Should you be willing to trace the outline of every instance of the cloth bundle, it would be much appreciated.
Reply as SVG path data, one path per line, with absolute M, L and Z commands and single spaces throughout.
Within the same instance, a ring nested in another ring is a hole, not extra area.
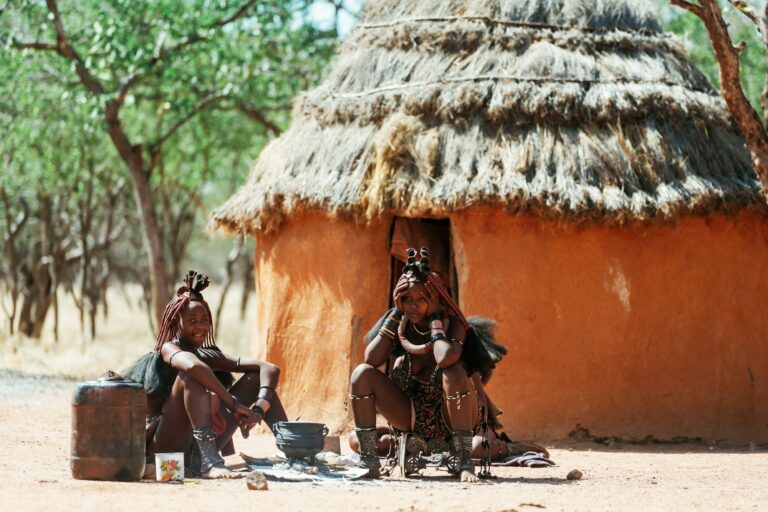
M 555 466 L 556 464 L 551 460 L 546 457 L 544 453 L 530 451 L 532 452 L 527 452 L 522 455 L 508 457 L 500 461 L 492 463 L 492 466 L 519 467 L 539 468 Z

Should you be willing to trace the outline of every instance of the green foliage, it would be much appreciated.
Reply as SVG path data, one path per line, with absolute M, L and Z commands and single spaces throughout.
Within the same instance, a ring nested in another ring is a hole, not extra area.
M 52 50 L 18 47 L 32 43 L 55 44 L 54 16 L 40 0 L 0 1 L 0 127 L 5 135 L 0 142 L 0 153 L 15 171 L 0 173 L 3 185 L 12 190 L 35 190 L 42 184 L 53 189 L 65 187 L 76 196 L 83 173 L 83 157 L 98 162 L 92 167 L 125 178 L 127 174 L 106 133 L 105 105 L 119 96 L 121 86 L 130 83 L 119 118 L 132 143 L 142 151 L 145 162 L 158 161 L 151 169 L 152 186 L 158 193 L 158 208 L 166 207 L 170 198 L 193 197 L 196 226 L 200 227 L 206 207 L 222 200 L 242 183 L 251 163 L 273 132 L 288 126 L 292 97 L 318 81 L 337 44 L 336 30 L 318 28 L 306 15 L 312 2 L 304 0 L 91 0 L 58 2 L 61 19 L 70 46 L 76 51 L 86 71 L 99 83 L 99 91 L 83 86 L 75 63 Z M 248 110 L 257 115 L 245 116 L 241 110 Z
M 211 245 L 200 242 L 210 206 L 221 202 L 241 185 L 252 163 L 266 142 L 289 123 L 292 97 L 318 82 L 338 43 L 336 28 L 319 28 L 307 15 L 315 0 L 58 0 L 58 10 L 68 46 L 57 46 L 56 16 L 42 0 L 0 0 L 0 186 L 8 195 L 10 212 L 0 211 L 0 236 L 6 236 L 9 214 L 12 225 L 27 212 L 27 221 L 15 238 L 14 248 L 27 259 L 12 268 L 5 259 L 0 262 L 0 284 L 8 291 L 27 269 L 41 264 L 42 231 L 52 229 L 59 250 L 75 256 L 91 251 L 91 288 L 100 286 L 95 276 L 105 264 L 115 272 L 119 280 L 143 280 L 148 286 L 141 227 L 126 164 L 108 135 L 108 105 L 120 104 L 118 121 L 148 173 L 171 274 L 178 274 L 193 245 L 209 256 Z M 76 282 L 74 273 L 84 274 L 86 257 L 67 264 L 56 282 L 66 287 Z M 215 243 L 221 257 L 215 264 L 222 269 L 227 248 Z M 45 204 L 54 207 L 53 219 L 43 211 Z

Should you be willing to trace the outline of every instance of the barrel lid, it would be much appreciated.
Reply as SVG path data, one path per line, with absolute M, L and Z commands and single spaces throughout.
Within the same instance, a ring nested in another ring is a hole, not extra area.
M 120 387 L 143 388 L 143 384 L 128 380 L 127 380 L 122 376 L 111 370 L 110 370 L 100 376 L 95 380 L 87 381 L 76 384 L 76 389 L 86 387 L 86 388 L 99 387 Z
M 102 375 L 96 380 L 101 381 L 107 381 L 111 382 L 122 381 L 126 381 L 122 376 L 111 370 L 109 370 L 104 374 Z

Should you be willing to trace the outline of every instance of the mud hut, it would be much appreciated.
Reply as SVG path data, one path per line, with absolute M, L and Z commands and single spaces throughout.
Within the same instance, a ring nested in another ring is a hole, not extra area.
M 371 0 L 320 86 L 296 98 L 291 128 L 263 151 L 246 184 L 213 214 L 214 224 L 225 232 L 248 232 L 257 239 L 255 259 L 257 307 L 253 350 L 284 368 L 283 393 L 291 411 L 341 427 L 349 425 L 344 407 L 349 373 L 362 358 L 361 336 L 388 306 L 394 268 L 392 250 L 409 242 L 407 233 L 420 233 L 444 253 L 444 269 L 465 312 L 493 317 L 509 354 L 495 372 L 489 389 L 504 412 L 505 428 L 520 438 L 565 438 L 571 433 L 669 440 L 678 437 L 768 442 L 768 343 L 768 316 L 759 311 L 768 290 L 768 233 L 757 180 L 743 142 L 718 94 L 686 55 L 680 41 L 662 31 L 650 5 L 634 0 Z

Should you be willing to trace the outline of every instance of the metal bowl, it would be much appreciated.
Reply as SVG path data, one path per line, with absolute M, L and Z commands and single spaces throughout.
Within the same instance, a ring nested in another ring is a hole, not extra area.
M 289 458 L 312 458 L 322 450 L 324 443 L 324 438 L 328 433 L 328 429 L 325 424 L 319 423 L 288 421 L 274 423 L 273 428 L 277 447 Z

